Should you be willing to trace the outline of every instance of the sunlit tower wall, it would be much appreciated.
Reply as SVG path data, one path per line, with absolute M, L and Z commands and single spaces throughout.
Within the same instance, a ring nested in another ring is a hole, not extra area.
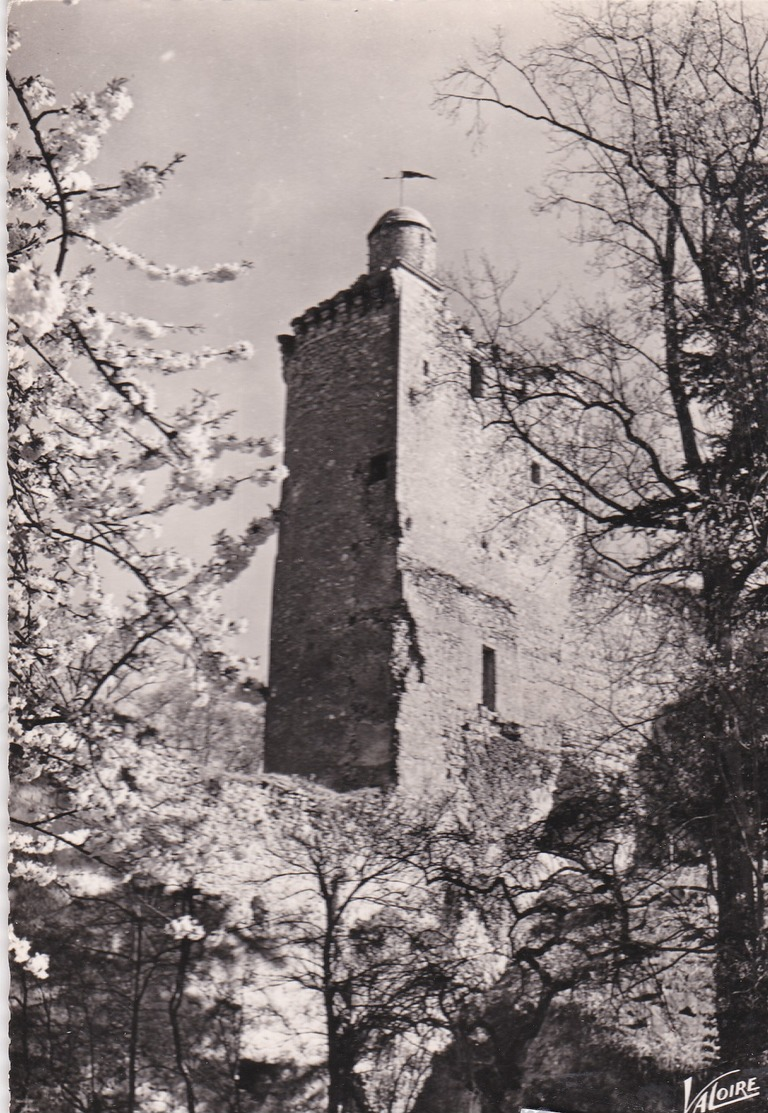
M 523 738 L 535 745 L 552 747 L 563 722 L 562 691 L 569 578 L 559 529 L 533 515 L 511 530 L 501 524 L 513 484 L 519 500 L 535 501 L 536 471 L 520 452 L 501 452 L 500 435 L 486 426 L 483 369 L 470 334 L 447 312 L 445 292 L 436 277 L 436 240 L 428 220 L 415 210 L 400 207 L 384 214 L 369 235 L 369 270 L 350 287 L 292 321 L 293 334 L 280 337 L 287 389 L 286 464 L 274 589 L 265 746 L 266 772 L 301 775 L 342 791 L 399 784 L 411 790 L 432 789 L 463 775 L 473 751 L 498 747 L 499 757 Z

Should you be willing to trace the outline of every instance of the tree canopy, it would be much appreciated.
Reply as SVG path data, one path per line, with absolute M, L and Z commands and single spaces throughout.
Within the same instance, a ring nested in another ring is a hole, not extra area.
M 766 773 L 766 722 L 762 697 L 768 555 L 766 367 L 766 130 L 768 30 L 759 12 L 726 3 L 648 4 L 612 0 L 594 8 L 562 12 L 563 38 L 517 61 L 500 38 L 476 63 L 459 66 L 447 79 L 442 97 L 449 106 L 500 109 L 552 132 L 560 157 L 543 205 L 568 206 L 579 214 L 581 239 L 594 247 L 597 264 L 612 279 L 595 305 L 581 303 L 555 322 L 545 341 L 514 335 L 508 342 L 487 344 L 487 362 L 494 371 L 495 418 L 533 451 L 544 466 L 540 499 L 558 504 L 579 523 L 583 567 L 633 604 L 650 607 L 676 630 L 681 665 L 673 706 L 657 705 L 656 716 L 675 751 L 666 756 L 700 790 L 680 807 L 667 836 L 695 821 L 713 865 L 711 881 L 719 918 L 715 975 L 721 1056 L 728 1062 L 755 1060 L 763 1051 L 766 1020 L 763 883 Z

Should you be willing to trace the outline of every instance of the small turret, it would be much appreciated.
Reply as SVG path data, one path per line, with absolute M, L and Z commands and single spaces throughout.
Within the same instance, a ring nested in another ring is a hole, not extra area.
M 436 242 L 434 233 L 428 220 L 416 210 L 408 207 L 399 207 L 387 211 L 377 222 L 369 234 L 369 272 L 373 274 L 402 262 L 430 276 L 434 275 L 436 267 Z

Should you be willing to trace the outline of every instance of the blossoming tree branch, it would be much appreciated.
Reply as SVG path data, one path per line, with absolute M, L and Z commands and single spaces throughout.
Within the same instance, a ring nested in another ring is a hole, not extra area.
M 45 77 L 7 74 L 10 108 L 9 210 L 10 621 L 14 863 L 19 876 L 40 886 L 65 886 L 73 854 L 94 871 L 118 871 L 115 848 L 140 837 L 136 798 L 119 839 L 114 824 L 130 793 L 131 710 L 138 691 L 172 671 L 185 673 L 197 703 L 205 704 L 211 684 L 249 674 L 253 664 L 232 654 L 228 640 L 235 627 L 224 615 L 219 595 L 274 529 L 271 515 L 254 520 L 238 538 L 222 531 L 213 540 L 210 557 L 197 565 L 163 541 L 164 516 L 172 507 L 197 510 L 229 498 L 242 483 L 268 484 L 275 478 L 274 446 L 264 439 L 237 437 L 215 394 L 202 390 L 174 391 L 171 405 L 163 379 L 250 358 L 251 346 L 242 340 L 223 347 L 191 346 L 197 328 L 137 317 L 122 307 L 104 308 L 98 295 L 99 277 L 105 266 L 124 266 L 157 281 L 186 285 L 228 282 L 246 273 L 250 263 L 219 263 L 206 269 L 160 265 L 104 235 L 105 227 L 128 209 L 159 197 L 183 159 L 177 154 L 162 168 L 144 163 L 122 173 L 117 181 L 101 182 L 93 168 L 103 144 L 133 107 L 124 79 L 63 103 Z M 13 957 L 35 979 L 46 978 L 47 960 L 21 932 L 11 937 Z M 229 472 L 230 461 L 240 456 L 248 463 Z M 10 49 L 18 46 L 18 36 L 10 30 Z

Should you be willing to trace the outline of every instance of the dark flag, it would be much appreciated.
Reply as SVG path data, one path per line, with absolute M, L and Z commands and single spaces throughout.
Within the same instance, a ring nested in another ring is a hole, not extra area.
M 433 175 L 407 170 L 401 170 L 399 174 L 395 176 L 386 176 L 384 180 L 396 180 L 420 178 L 425 179 L 436 180 Z
M 385 180 L 398 180 L 400 184 L 399 189 L 399 200 L 401 206 L 403 203 L 404 181 L 408 179 L 425 179 L 436 180 L 432 175 L 410 170 L 401 170 L 399 174 L 394 176 L 385 176 Z

